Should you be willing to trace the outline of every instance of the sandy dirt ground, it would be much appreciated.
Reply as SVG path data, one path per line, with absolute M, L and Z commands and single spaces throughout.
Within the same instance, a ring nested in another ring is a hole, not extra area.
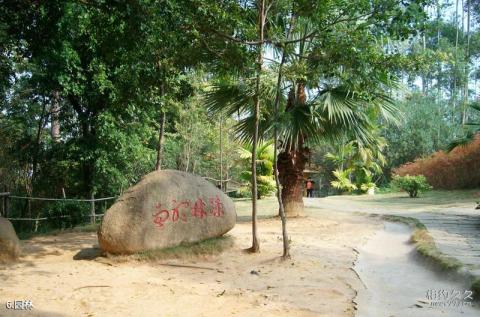
M 248 222 L 238 223 L 230 233 L 235 242 L 234 246 L 220 255 L 207 258 L 183 260 L 164 260 L 157 262 L 139 262 L 134 260 L 122 263 L 112 262 L 102 257 L 92 258 L 98 253 L 96 233 L 71 233 L 55 236 L 39 237 L 23 242 L 23 255 L 19 263 L 7 266 L 0 266 L 0 316 L 193 316 L 221 317 L 226 316 L 317 316 L 354 316 L 355 310 L 354 299 L 361 283 L 352 267 L 358 255 L 356 249 L 368 239 L 382 224 L 377 220 L 357 215 L 322 211 L 308 208 L 306 217 L 289 220 L 289 234 L 292 240 L 292 260 L 279 261 L 282 248 L 280 220 L 276 219 L 261 219 L 259 226 L 259 232 L 262 250 L 260 254 L 246 254 L 242 250 L 250 246 L 250 226 Z M 32 311 L 20 311 L 6 310 L 5 302 L 16 300 L 31 300 L 34 306 Z M 188 265 L 193 267 L 177 267 L 170 264 Z

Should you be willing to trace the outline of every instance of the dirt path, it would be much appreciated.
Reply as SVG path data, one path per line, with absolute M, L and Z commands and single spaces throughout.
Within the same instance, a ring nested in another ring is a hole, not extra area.
M 327 212 L 318 216 L 296 219 L 289 222 L 289 229 L 292 240 L 292 261 L 278 261 L 281 250 L 281 234 L 280 221 L 273 219 L 260 221 L 260 232 L 262 252 L 257 255 L 244 254 L 241 250 L 250 246 L 250 223 L 239 223 L 231 233 L 235 240 L 235 246 L 221 255 L 207 259 L 167 261 L 159 263 L 146 262 L 104 263 L 104 258 L 87 259 L 96 256 L 96 235 L 92 233 L 70 233 L 57 236 L 39 237 L 24 242 L 24 255 L 17 265 L 0 267 L 0 316 L 207 316 L 212 317 L 235 316 L 316 316 L 353 316 L 356 291 L 361 285 L 352 267 L 357 255 L 356 249 L 381 225 L 377 220 L 343 213 Z M 15 300 L 31 300 L 34 306 L 33 312 L 6 310 L 5 302 Z M 199 269 L 164 266 L 164 262 L 203 267 Z

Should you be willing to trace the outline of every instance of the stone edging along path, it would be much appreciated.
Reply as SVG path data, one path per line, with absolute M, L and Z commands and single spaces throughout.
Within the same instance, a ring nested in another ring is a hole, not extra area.
M 350 213 L 357 213 L 366 216 L 371 216 L 392 221 L 398 221 L 409 224 L 413 229 L 412 240 L 415 244 L 415 248 L 421 256 L 421 260 L 425 260 L 436 271 L 462 282 L 476 292 L 476 298 L 480 300 L 480 213 L 472 206 L 473 194 L 466 195 L 462 192 L 438 192 L 416 200 L 402 199 L 406 196 L 401 193 L 379 195 L 374 197 L 350 196 L 332 196 L 324 198 L 313 198 L 305 200 L 306 206 L 316 207 L 325 210 L 333 210 Z
M 434 238 L 428 230 L 426 225 L 416 217 L 411 217 L 387 214 L 377 214 L 373 213 L 369 216 L 378 217 L 386 221 L 395 222 L 400 222 L 410 226 L 413 230 L 411 240 L 414 243 L 416 251 L 435 267 L 441 271 L 465 281 L 469 285 L 470 289 L 474 292 L 476 300 L 480 300 L 480 273 L 478 269 L 472 270 L 466 265 L 455 257 L 450 254 L 443 253 L 438 246 Z

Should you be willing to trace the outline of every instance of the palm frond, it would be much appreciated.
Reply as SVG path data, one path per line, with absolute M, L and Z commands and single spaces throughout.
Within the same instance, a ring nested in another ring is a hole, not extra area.
M 228 80 L 221 80 L 211 85 L 208 90 L 204 94 L 204 103 L 210 113 L 215 113 L 223 112 L 225 114 L 230 116 L 237 113 L 247 113 L 251 111 L 255 94 L 253 87 L 252 79 L 248 79 L 244 81 Z
M 469 122 L 465 124 L 468 128 L 463 137 L 457 139 L 451 142 L 447 147 L 447 152 L 450 152 L 457 147 L 461 146 L 465 146 L 474 141 L 477 134 L 480 134 L 480 121 L 478 122 Z M 473 109 L 477 111 L 480 111 L 480 103 L 476 102 L 472 102 L 469 106 Z
M 476 133 L 472 132 L 473 131 L 468 131 L 463 137 L 455 139 L 454 141 L 450 142 L 446 149 L 448 153 L 452 151 L 456 148 L 462 146 L 466 146 L 472 142 L 473 141 L 474 141 Z

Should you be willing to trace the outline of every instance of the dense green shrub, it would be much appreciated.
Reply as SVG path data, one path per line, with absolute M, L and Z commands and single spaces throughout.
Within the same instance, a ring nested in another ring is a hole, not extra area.
M 50 229 L 62 229 L 71 228 L 83 223 L 85 223 L 89 221 L 88 217 L 90 213 L 90 205 L 84 202 L 63 201 L 59 201 L 48 205 L 45 210 L 45 213 L 48 218 L 47 222 Z
M 358 189 L 356 185 L 351 182 L 350 178 L 350 174 L 352 171 L 352 169 L 347 169 L 345 170 L 337 170 L 333 171 L 333 175 L 334 175 L 336 179 L 332 181 L 331 182 L 332 187 L 333 187 L 343 192 L 351 192 Z
M 432 189 L 432 186 L 429 185 L 425 176 L 421 175 L 412 176 L 408 175 L 404 176 L 395 175 L 392 181 L 392 185 L 398 188 L 407 192 L 412 199 L 418 197 L 418 193 Z

